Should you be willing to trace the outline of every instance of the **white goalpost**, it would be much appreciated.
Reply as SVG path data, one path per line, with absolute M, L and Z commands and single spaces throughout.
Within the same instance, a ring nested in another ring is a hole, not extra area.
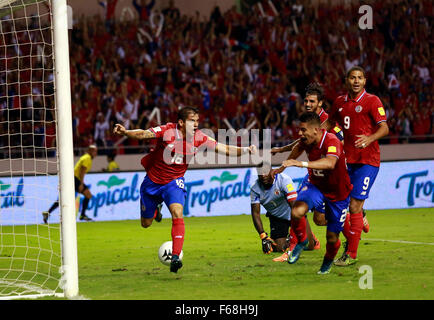
M 78 295 L 78 272 L 74 180 L 74 166 L 71 109 L 67 15 L 66 0 L 0 0 L 0 278 L 0 299 L 33 298 L 44 296 L 54 296 L 71 298 Z M 48 223 L 43 223 L 42 214 L 58 198 L 60 205 L 60 214 L 50 216 Z

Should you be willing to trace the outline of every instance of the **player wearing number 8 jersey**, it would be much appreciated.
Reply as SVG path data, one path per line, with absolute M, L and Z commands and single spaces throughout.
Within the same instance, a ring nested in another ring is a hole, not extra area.
M 183 210 L 186 194 L 184 187 L 184 175 L 191 159 L 201 148 L 208 148 L 222 154 L 239 156 L 247 152 L 256 153 L 256 146 L 240 148 L 219 143 L 198 130 L 199 120 L 199 113 L 197 109 L 192 107 L 184 107 L 178 113 L 178 123 L 172 123 L 144 130 L 126 130 L 121 124 L 116 124 L 113 133 L 135 139 L 157 139 L 157 145 L 146 161 L 147 174 L 140 188 L 140 196 L 141 224 L 145 229 L 152 224 L 157 206 L 163 202 L 167 205 L 172 216 L 172 258 L 170 271 L 175 272 L 183 266 L 179 256 L 183 246 L 185 230 L 183 218 Z
M 357 251 L 364 222 L 363 213 L 363 205 L 368 196 L 379 170 L 380 162 L 380 151 L 378 140 L 389 133 L 385 111 L 383 105 L 377 96 L 367 93 L 365 89 L 366 81 L 365 72 L 363 68 L 357 66 L 348 70 L 346 77 L 346 84 L 348 88 L 348 94 L 338 97 L 334 102 L 330 112 L 327 127 L 332 128 L 336 122 L 342 127 L 344 134 L 344 148 L 347 159 L 348 170 L 354 189 L 352 190 L 349 210 L 350 214 L 344 229 L 344 235 L 347 239 L 347 247 L 342 257 L 335 262 L 336 265 L 345 266 L 356 262 Z

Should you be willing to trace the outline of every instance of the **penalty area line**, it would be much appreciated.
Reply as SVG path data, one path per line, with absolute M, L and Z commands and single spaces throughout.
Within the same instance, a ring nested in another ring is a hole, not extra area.
M 434 245 L 434 243 L 416 242 L 400 240 L 396 240 L 378 239 L 362 239 L 362 241 L 373 241 L 390 242 L 397 243 L 408 244 L 412 244 L 429 245 Z

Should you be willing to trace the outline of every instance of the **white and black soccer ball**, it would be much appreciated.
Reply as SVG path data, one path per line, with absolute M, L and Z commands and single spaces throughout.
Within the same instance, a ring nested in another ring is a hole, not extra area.
M 172 254 L 172 241 L 167 241 L 162 244 L 159 249 L 158 254 L 159 259 L 164 265 L 169 266 L 171 262 Z M 179 257 L 182 262 L 183 255 L 183 252 L 182 249 Z

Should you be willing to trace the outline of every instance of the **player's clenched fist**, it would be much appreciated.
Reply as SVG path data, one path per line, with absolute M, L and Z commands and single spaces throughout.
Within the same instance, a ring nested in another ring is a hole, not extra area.
M 123 135 L 125 135 L 126 131 L 125 127 L 120 124 L 116 124 L 113 131 L 114 134 Z
M 262 249 L 265 254 L 269 254 L 269 253 L 273 252 L 273 241 L 268 235 L 266 232 L 262 232 L 260 236 L 262 244 Z
M 256 154 L 257 152 L 257 147 L 254 145 L 252 145 L 248 147 L 249 153 L 252 154 Z

